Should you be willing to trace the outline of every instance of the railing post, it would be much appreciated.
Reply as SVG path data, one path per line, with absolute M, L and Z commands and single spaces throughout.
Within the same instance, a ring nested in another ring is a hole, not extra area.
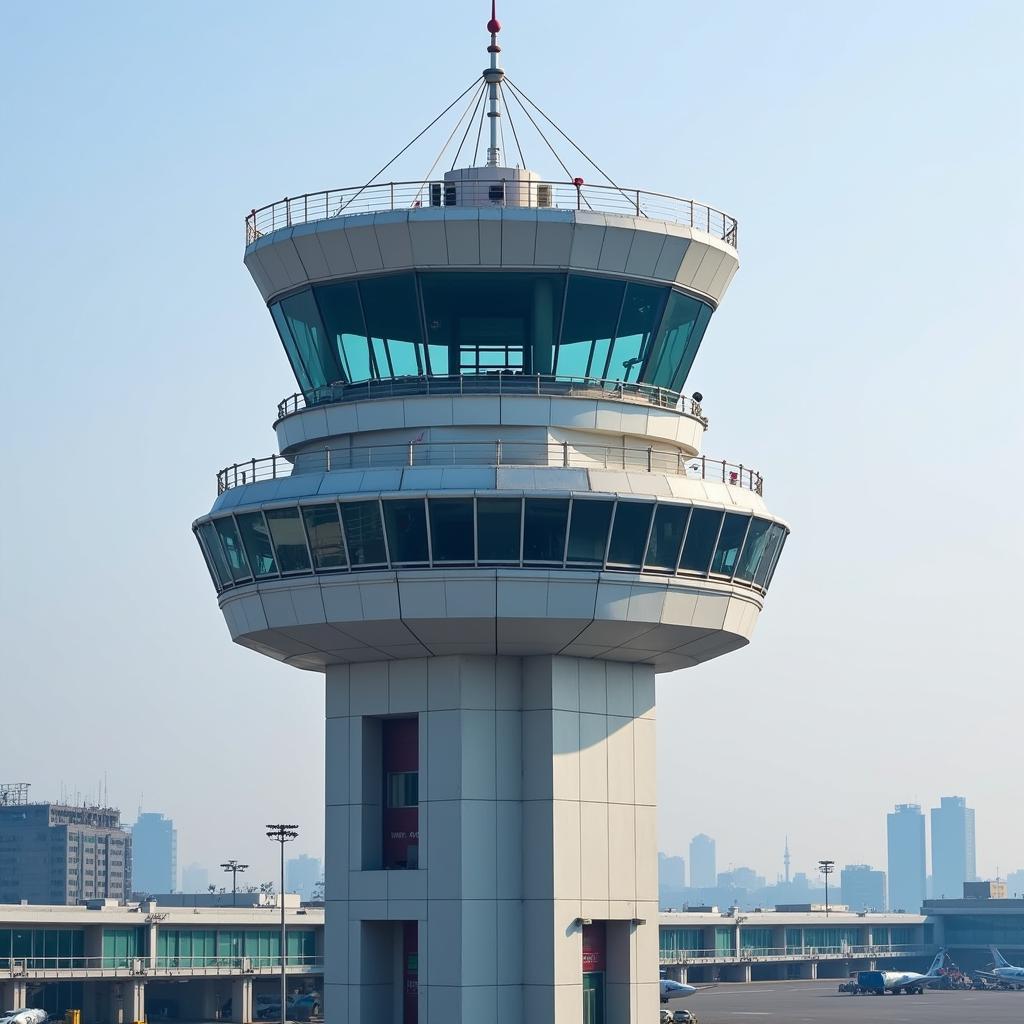
M 653 447 L 648 445 L 647 452 L 647 471 L 650 472 L 652 471 L 652 461 Z
M 563 467 L 569 467 L 568 445 L 569 444 L 565 441 L 562 442 Z
M 238 464 L 233 464 L 234 478 L 234 486 L 238 487 Z
M 393 180 L 390 184 L 390 208 L 393 212 L 394 208 L 394 184 Z
M 502 448 L 502 443 L 500 439 L 495 441 L 496 453 L 496 465 L 499 466 L 501 465 Z
M 291 201 L 289 197 L 285 197 L 286 211 L 286 226 L 290 227 L 292 223 L 291 218 L 291 209 L 290 205 Z
M 414 463 L 414 442 L 410 442 L 408 445 L 408 465 L 411 467 Z
M 256 460 L 254 456 L 251 460 L 251 467 L 252 477 L 251 475 L 252 482 L 256 482 Z
M 701 480 L 706 479 L 706 456 L 702 454 L 701 459 Z
M 739 468 L 738 481 L 741 488 L 743 485 L 743 479 L 742 481 L 743 474 L 743 466 L 744 465 L 740 464 Z
M 272 457 L 272 479 L 276 479 L 276 459 L 277 457 L 275 453 Z
M 682 453 L 680 450 L 677 454 L 677 471 L 678 475 L 683 475 L 683 458 Z
M 637 218 L 640 216 L 640 193 L 638 189 L 636 192 L 635 209 Z
M 331 451 L 329 446 L 325 446 L 325 471 L 330 473 L 331 469 Z
M 308 223 L 308 194 L 304 194 L 303 198 L 304 204 L 304 223 Z

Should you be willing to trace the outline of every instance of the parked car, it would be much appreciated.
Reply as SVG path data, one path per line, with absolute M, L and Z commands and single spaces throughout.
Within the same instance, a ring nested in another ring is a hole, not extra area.
M 673 1020 L 672 1011 L 665 1009 L 660 1009 L 660 1016 L 659 1020 L 660 1024 L 673 1024 Z
M 672 1018 L 673 1024 L 699 1024 L 698 1019 L 691 1011 L 684 1009 L 678 1009 L 673 1012 Z

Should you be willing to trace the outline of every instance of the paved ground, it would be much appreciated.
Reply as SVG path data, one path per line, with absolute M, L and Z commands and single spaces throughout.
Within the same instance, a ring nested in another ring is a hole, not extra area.
M 815 982 L 786 982 L 719 985 L 673 1004 L 673 1008 L 684 1007 L 697 1015 L 701 1024 L 846 1024 L 852 1022 L 878 1024 L 1018 1024 L 1024 1021 L 1024 992 L 926 992 L 919 996 L 853 996 L 837 993 L 838 980 Z

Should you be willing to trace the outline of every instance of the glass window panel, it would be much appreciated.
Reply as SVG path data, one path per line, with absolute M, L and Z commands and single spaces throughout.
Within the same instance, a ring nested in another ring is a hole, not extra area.
M 251 577 L 251 573 L 248 561 L 241 543 L 234 521 L 229 515 L 213 521 L 223 548 L 232 577 L 236 582 Z
M 418 772 L 393 772 L 387 774 L 387 807 L 392 808 L 418 807 Z
M 46 930 L 43 934 L 44 939 L 43 946 L 43 954 L 45 958 L 56 960 L 58 953 L 59 936 L 57 931 L 53 930 Z M 55 962 L 49 966 L 56 966 Z
M 331 346 L 327 345 L 327 336 L 311 289 L 307 288 L 281 300 L 280 304 L 295 343 L 296 350 L 305 367 L 311 383 L 316 388 L 342 378 L 341 370 Z
M 713 311 L 710 306 L 703 304 L 694 326 L 688 337 L 685 349 L 680 359 L 670 386 L 672 390 L 681 391 L 694 361 Z
M 424 563 L 428 562 L 425 503 L 423 499 L 384 500 L 383 506 L 388 545 L 392 564 Z
M 555 335 L 562 305 L 563 275 L 507 272 L 496 273 L 423 273 L 420 278 L 433 373 L 439 372 L 438 350 L 449 353 L 446 361 L 449 373 L 475 374 L 505 372 L 551 374 Z
M 478 557 L 481 562 L 518 562 L 520 558 L 521 505 L 520 499 L 494 498 L 480 498 L 477 502 L 478 536 Z
M 662 504 L 657 506 L 645 561 L 646 567 L 675 571 L 681 543 L 690 509 L 685 506 Z
M 207 522 L 200 525 L 198 529 L 204 543 L 206 551 L 212 562 L 215 572 L 215 581 L 221 587 L 230 586 L 233 580 L 229 567 L 212 522 Z
M 607 562 L 639 568 L 642 560 L 654 505 L 650 503 L 619 501 L 616 508 Z
M 687 357 L 687 345 L 704 303 L 674 290 L 670 295 L 651 355 L 643 371 L 642 381 L 668 389 L 679 377 L 677 370 Z M 692 362 L 694 350 L 687 363 L 687 369 Z
M 639 379 L 641 367 L 648 354 L 653 331 L 660 315 L 668 289 L 634 283 L 630 283 L 627 288 L 615 340 L 612 346 L 606 376 L 609 380 L 634 382 Z
M 434 563 L 447 562 L 472 563 L 474 559 L 474 535 L 473 502 L 471 498 L 461 499 L 431 499 L 429 505 L 432 557 Z
M 308 393 L 314 388 L 309 374 L 295 344 L 288 322 L 278 301 L 270 306 L 270 311 L 301 391 Z
M 320 571 L 345 568 L 347 563 L 337 506 L 330 504 L 303 507 L 302 512 L 315 568 Z
M 342 282 L 337 284 L 314 286 L 314 292 L 323 318 L 325 330 L 342 373 L 342 379 L 350 382 L 367 380 L 372 377 L 368 342 L 356 284 L 352 282 Z
M 305 536 L 297 508 L 282 508 L 264 511 L 271 534 L 281 572 L 310 571 L 310 565 Z
M 268 531 L 261 512 L 236 513 L 238 528 L 247 556 L 256 576 L 276 575 L 276 563 Z
M 605 374 L 606 354 L 617 325 L 625 288 L 625 281 L 579 275 L 569 275 L 561 338 L 556 357 L 555 374 L 559 376 L 604 378 Z
M 358 284 L 368 334 L 372 341 L 378 376 L 384 377 L 420 374 L 416 356 L 416 344 L 423 341 L 414 276 L 410 273 L 365 279 Z
M 755 586 L 763 587 L 784 534 L 784 528 L 777 524 L 772 524 L 768 532 L 768 536 L 762 556 L 758 564 L 753 581 Z
M 711 573 L 732 576 L 736 568 L 740 549 L 751 517 L 735 513 L 726 513 L 719 539 L 711 567 Z
M 607 500 L 574 499 L 572 506 L 567 555 L 567 562 L 594 565 L 603 565 L 608 538 L 608 533 L 614 502 Z
M 373 501 L 342 503 L 341 510 L 349 556 L 353 567 L 368 565 L 386 564 L 386 555 L 378 502 Z
M 526 498 L 523 537 L 523 562 L 554 562 L 561 563 L 563 559 L 569 502 L 568 499 L 544 498 Z
M 736 578 L 748 582 L 752 581 L 761 558 L 764 552 L 768 538 L 771 521 L 755 518 L 750 525 L 736 571 Z
M 434 344 L 428 346 L 428 355 L 430 367 L 430 371 L 432 375 L 447 375 L 450 373 L 449 364 L 449 351 L 447 347 Z
M 707 573 L 723 513 L 710 509 L 694 508 L 691 513 L 688 529 L 680 562 L 680 570 L 703 574 Z
M 764 586 L 766 590 L 770 587 L 785 544 L 788 538 L 788 532 L 784 532 L 774 559 L 768 573 Z

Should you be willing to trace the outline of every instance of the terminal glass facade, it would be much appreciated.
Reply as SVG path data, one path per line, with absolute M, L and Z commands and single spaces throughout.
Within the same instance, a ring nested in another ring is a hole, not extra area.
M 561 273 L 428 271 L 391 274 L 306 287 L 271 304 L 271 313 L 301 390 L 311 402 L 318 387 L 428 375 L 535 374 L 646 384 L 679 391 L 686 379 L 712 313 L 711 305 L 669 287 L 605 277 Z
M 84 931 L 80 929 L 27 929 L 0 929 L 0 969 L 9 969 L 12 960 L 25 961 L 32 968 L 72 967 L 74 959 L 84 957 Z
M 702 928 L 662 927 L 660 931 L 660 956 L 664 959 L 695 954 L 702 949 Z
M 109 968 L 130 966 L 133 958 L 146 956 L 147 952 L 146 928 L 139 928 L 104 929 L 102 938 L 103 966 Z
M 197 526 L 197 536 L 218 591 L 257 580 L 297 574 L 344 572 L 384 568 L 420 568 L 466 566 L 581 568 L 718 578 L 766 592 L 788 530 L 766 518 L 679 503 L 645 501 L 597 495 L 577 498 L 534 497 L 402 497 L 308 504 L 219 515 Z
M 244 957 L 250 958 L 254 967 L 266 967 L 278 965 L 280 961 L 280 932 L 276 929 L 225 930 L 221 929 L 168 929 L 160 928 L 157 939 L 157 966 L 170 968 L 177 967 L 231 966 Z M 316 939 L 314 929 L 289 929 L 287 931 L 287 962 L 292 965 L 312 964 L 316 958 Z

